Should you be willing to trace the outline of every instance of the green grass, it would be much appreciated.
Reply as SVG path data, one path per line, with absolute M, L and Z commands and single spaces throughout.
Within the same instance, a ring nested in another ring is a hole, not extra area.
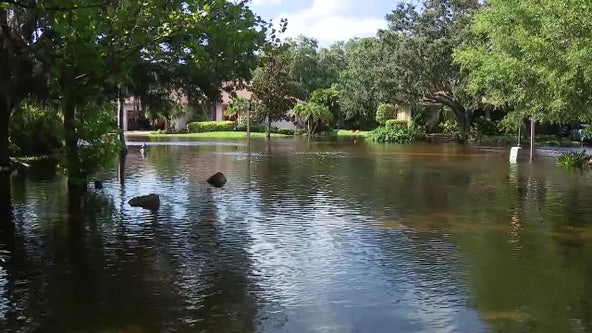
M 154 132 L 150 133 L 150 137 L 168 137 L 191 138 L 204 138 L 227 139 L 246 139 L 246 132 L 224 131 L 220 131 L 216 132 L 191 133 L 175 134 L 161 134 Z M 265 133 L 251 132 L 251 138 L 265 138 Z M 274 133 L 270 133 L 272 138 L 282 138 L 293 137 L 293 136 Z
M 366 137 L 369 132 L 370 131 L 360 131 L 346 130 L 340 129 L 342 130 L 333 131 L 337 133 L 337 136 L 344 136 L 342 137 L 352 136 L 350 137 L 359 136 Z

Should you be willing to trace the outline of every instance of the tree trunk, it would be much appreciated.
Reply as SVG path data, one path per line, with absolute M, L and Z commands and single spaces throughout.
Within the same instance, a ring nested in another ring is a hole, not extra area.
M 12 221 L 12 213 L 11 190 L 11 177 L 10 173 L 3 172 L 5 173 L 0 173 L 0 216 L 3 216 L 2 224 L 11 223 Z
M 9 123 L 10 115 L 12 110 L 10 106 L 7 101 L 0 97 L 0 172 L 10 170 L 9 149 Z
M 469 137 L 471 125 L 472 121 L 470 112 L 465 109 L 464 107 L 460 106 L 451 107 L 457 121 L 459 129 L 459 141 L 463 143 L 467 141 Z
M 125 97 L 122 92 L 120 88 L 118 90 L 118 101 L 117 105 L 118 111 L 117 109 L 118 115 L 118 126 L 120 131 L 119 135 L 119 139 L 121 144 L 121 149 L 119 154 L 121 158 L 121 156 L 125 156 L 128 152 L 125 140 L 124 125 L 124 107 Z
M 81 169 L 81 163 L 79 154 L 78 137 L 76 130 L 76 105 L 71 94 L 67 92 L 65 94 L 62 106 L 62 110 L 64 119 L 64 127 L 66 162 L 68 174 L 68 188 L 71 195 L 78 195 L 86 189 L 87 180 Z

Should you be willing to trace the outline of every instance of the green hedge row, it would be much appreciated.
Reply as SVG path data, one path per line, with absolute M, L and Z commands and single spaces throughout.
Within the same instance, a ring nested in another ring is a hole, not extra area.
M 187 128 L 190 133 L 214 132 L 219 131 L 246 131 L 246 126 L 239 126 L 235 128 L 235 123 L 232 121 L 208 121 L 206 122 L 192 122 L 187 124 Z M 271 133 L 275 133 L 287 135 L 294 135 L 295 131 L 292 129 L 287 129 L 272 127 L 271 129 Z M 255 125 L 250 127 L 251 132 L 257 132 L 264 133 L 266 130 L 266 126 Z
M 196 133 L 206 132 L 227 131 L 233 131 L 235 128 L 235 123 L 232 121 L 208 121 L 204 122 L 192 122 L 187 124 L 187 128 L 189 132 Z

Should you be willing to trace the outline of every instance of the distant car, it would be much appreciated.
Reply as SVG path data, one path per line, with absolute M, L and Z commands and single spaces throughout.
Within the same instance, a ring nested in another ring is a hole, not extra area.
M 585 134 L 589 132 L 587 129 L 591 125 L 587 124 L 580 124 L 580 125 L 573 127 L 570 133 L 570 138 L 572 141 L 576 141 L 589 143 L 592 142 L 592 136 L 589 135 L 591 134 Z

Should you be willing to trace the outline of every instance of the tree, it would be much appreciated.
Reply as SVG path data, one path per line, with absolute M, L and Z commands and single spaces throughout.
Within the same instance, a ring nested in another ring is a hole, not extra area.
M 290 60 L 286 45 L 273 45 L 269 44 L 262 50 L 261 59 L 261 66 L 255 72 L 252 82 L 252 90 L 254 99 L 258 102 L 253 112 L 261 119 L 265 119 L 267 127 L 266 136 L 270 138 L 271 122 L 283 119 L 288 111 L 295 105 L 296 101 L 292 96 L 293 88 L 291 84 L 292 80 L 289 69 Z
M 390 102 L 406 104 L 433 104 L 447 106 L 452 110 L 459 125 L 462 139 L 466 139 L 470 131 L 473 113 L 479 106 L 479 96 L 465 93 L 466 76 L 453 61 L 453 53 L 454 49 L 470 42 L 473 38 L 470 32 L 469 25 L 472 16 L 480 7 L 479 0 L 424 0 L 420 11 L 412 4 L 401 4 L 390 14 L 386 17 L 389 28 L 379 32 L 379 43 L 384 58 L 383 89 L 388 94 L 383 102 Z
M 305 121 L 307 128 L 308 135 L 310 136 L 314 134 L 317 128 L 320 123 L 330 123 L 333 119 L 333 115 L 329 109 L 325 106 L 320 104 L 312 103 L 300 103 L 295 106 L 294 109 L 295 114 L 303 120 Z
M 339 100 L 341 110 L 346 119 L 353 119 L 358 118 L 362 124 L 370 124 L 374 125 L 375 112 L 379 104 L 383 102 L 381 93 L 385 88 L 381 85 L 383 72 L 381 68 L 383 61 L 382 53 L 379 47 L 378 39 L 373 38 L 367 38 L 363 39 L 356 39 L 348 41 L 345 47 L 346 53 L 346 65 L 340 76 L 336 87 L 339 92 Z
M 300 34 L 296 39 L 287 39 L 286 42 L 290 58 L 290 73 L 294 80 L 294 89 L 293 96 L 303 100 L 308 100 L 314 91 L 320 89 L 327 89 L 337 82 L 339 74 L 344 67 L 344 60 L 345 56 L 343 43 L 338 43 L 334 44 L 329 48 L 320 48 L 316 39 L 306 37 Z
M 455 59 L 469 75 L 468 91 L 473 94 L 484 94 L 489 102 L 500 105 L 510 105 L 515 109 L 508 116 L 512 123 L 521 122 L 525 117 L 554 122 L 592 119 L 592 54 L 589 41 L 592 37 L 592 31 L 589 26 L 592 5 L 587 1 L 545 0 L 514 2 L 491 0 L 483 10 L 476 15 L 472 24 L 473 31 L 479 38 L 475 43 L 458 49 L 455 53 Z
M 338 127 L 342 125 L 342 118 L 340 109 L 339 98 L 339 92 L 334 84 L 331 88 L 323 89 L 318 89 L 312 92 L 310 98 L 310 102 L 325 106 L 331 111 Z
M 40 94 L 45 91 L 45 78 L 46 70 L 39 58 L 43 56 L 49 45 L 48 40 L 51 34 L 47 29 L 43 34 L 40 29 L 41 13 L 26 6 L 18 6 L 7 1 L 0 1 L 0 51 L 1 55 L 0 60 L 0 169 L 9 167 L 9 120 L 12 113 L 27 97 L 34 93 Z
M 111 1 L 91 3 L 83 0 L 56 0 L 49 4 L 39 1 L 0 1 L 0 45 L 3 56 L 0 61 L 0 115 L 6 120 L 27 96 L 59 102 L 64 123 L 65 159 L 63 164 L 68 172 L 68 185 L 70 189 L 80 189 L 85 186 L 89 174 L 98 165 L 96 160 L 112 152 L 115 142 L 110 132 L 114 130 L 109 112 L 113 115 L 111 101 L 121 102 L 127 92 L 141 92 L 145 105 L 156 105 L 172 93 L 182 93 L 192 102 L 218 99 L 222 82 L 248 80 L 257 61 L 256 52 L 266 40 L 269 26 L 249 9 L 247 1 L 230 2 L 223 0 L 183 0 Z M 8 121 L 0 121 L 0 166 L 8 166 Z M 145 69 L 150 79 L 139 84 L 137 73 Z

